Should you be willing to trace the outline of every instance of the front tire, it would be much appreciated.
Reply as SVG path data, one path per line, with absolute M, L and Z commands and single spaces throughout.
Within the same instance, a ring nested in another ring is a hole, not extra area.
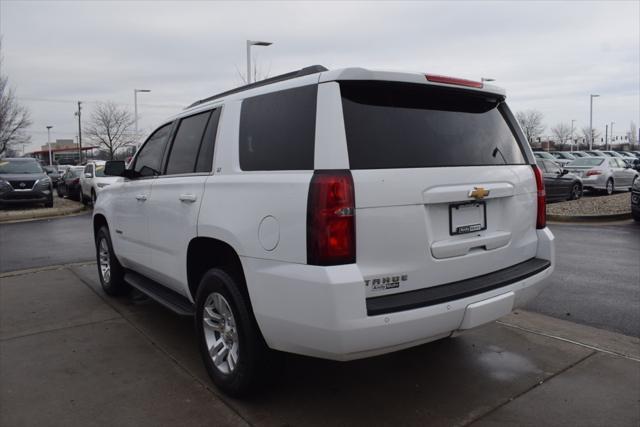
M 199 285 L 196 301 L 196 314 L 195 318 L 201 354 L 206 368 L 213 382 L 226 393 L 232 396 L 240 396 L 248 394 L 256 389 L 265 377 L 267 361 L 271 353 L 264 342 L 252 313 L 248 298 L 240 290 L 240 280 L 227 273 L 225 270 L 214 268 L 205 273 Z
M 106 294 L 113 296 L 126 294 L 130 290 L 130 286 L 124 281 L 124 270 L 115 256 L 110 237 L 109 230 L 106 226 L 102 226 L 96 235 L 95 241 L 96 247 L 96 253 L 99 277 L 102 287 Z

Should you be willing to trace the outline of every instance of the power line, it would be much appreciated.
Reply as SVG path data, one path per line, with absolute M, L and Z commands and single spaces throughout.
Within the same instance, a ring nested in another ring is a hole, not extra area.
M 78 102 L 74 100 L 61 99 L 43 98 L 21 97 L 16 97 L 18 100 L 36 102 L 63 103 L 71 103 L 75 104 Z M 182 109 L 188 104 L 186 103 L 182 105 L 174 104 L 139 104 L 139 106 L 154 108 L 179 109 Z M 92 100 L 94 101 L 83 101 L 83 103 L 93 104 L 97 104 L 103 101 Z M 120 106 L 130 106 L 130 104 L 124 103 L 113 103 Z

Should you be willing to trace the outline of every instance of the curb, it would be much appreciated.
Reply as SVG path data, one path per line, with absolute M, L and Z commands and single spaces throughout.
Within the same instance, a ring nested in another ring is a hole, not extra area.
M 41 213 L 37 211 L 32 213 L 21 216 L 11 217 L 4 219 L 0 219 L 0 224 L 6 224 L 50 219 L 59 217 L 64 216 L 69 216 L 77 214 L 88 211 L 84 206 L 80 206 L 63 210 L 56 213 L 46 212 Z
M 615 221 L 626 220 L 632 218 L 631 213 L 624 213 L 622 214 L 598 215 L 568 216 L 564 215 L 551 215 L 547 214 L 546 218 L 550 221 L 561 222 L 574 222 L 595 223 Z

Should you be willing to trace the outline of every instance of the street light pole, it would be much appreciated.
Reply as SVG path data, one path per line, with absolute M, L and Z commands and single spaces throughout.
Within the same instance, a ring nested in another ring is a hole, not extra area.
M 49 159 L 49 165 L 52 166 L 52 152 L 50 138 L 50 129 L 54 126 L 48 125 L 50 126 L 46 126 L 47 130 L 48 137 L 48 141 Z
M 79 117 L 78 118 L 78 164 L 82 164 L 82 145 L 81 124 L 81 106 L 82 102 L 78 100 L 77 105 L 78 103 L 78 109 L 76 113 L 75 111 L 75 116 Z
M 137 93 L 141 92 L 142 93 L 147 93 L 151 92 L 151 90 L 143 89 L 134 89 L 134 116 L 135 128 L 135 132 L 136 144 L 138 141 L 138 116 L 137 97 Z
M 255 45 L 256 46 L 270 46 L 273 42 L 258 41 L 246 40 L 247 68 L 247 84 L 251 84 L 251 46 Z
M 590 131 L 589 138 L 589 148 L 590 152 L 592 150 L 593 138 L 593 129 L 592 125 L 593 113 L 593 98 L 601 96 L 596 94 L 591 94 L 590 97 L 590 120 L 589 133 Z
M 573 151 L 574 137 L 574 122 L 577 120 L 573 119 L 571 121 L 571 151 Z

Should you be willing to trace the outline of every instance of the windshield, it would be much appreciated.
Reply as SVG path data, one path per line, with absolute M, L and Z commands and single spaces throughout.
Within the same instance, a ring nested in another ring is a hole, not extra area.
M 584 158 L 580 158 L 575 160 L 571 162 L 568 166 L 598 166 L 602 164 L 604 160 L 603 158 L 589 157 L 590 158 L 585 157 Z
M 98 165 L 100 164 L 96 164 L 95 167 L 95 176 L 98 177 L 105 177 L 104 171 L 105 167 L 105 165 L 104 164 Z
M 11 160 L 5 159 L 0 161 L 0 174 L 39 174 L 43 173 L 42 167 L 35 161 L 21 160 Z
M 497 96 L 417 84 L 374 81 L 342 81 L 340 84 L 350 166 L 354 169 L 416 168 L 454 166 L 525 164 L 525 159 L 509 121 L 507 108 Z

